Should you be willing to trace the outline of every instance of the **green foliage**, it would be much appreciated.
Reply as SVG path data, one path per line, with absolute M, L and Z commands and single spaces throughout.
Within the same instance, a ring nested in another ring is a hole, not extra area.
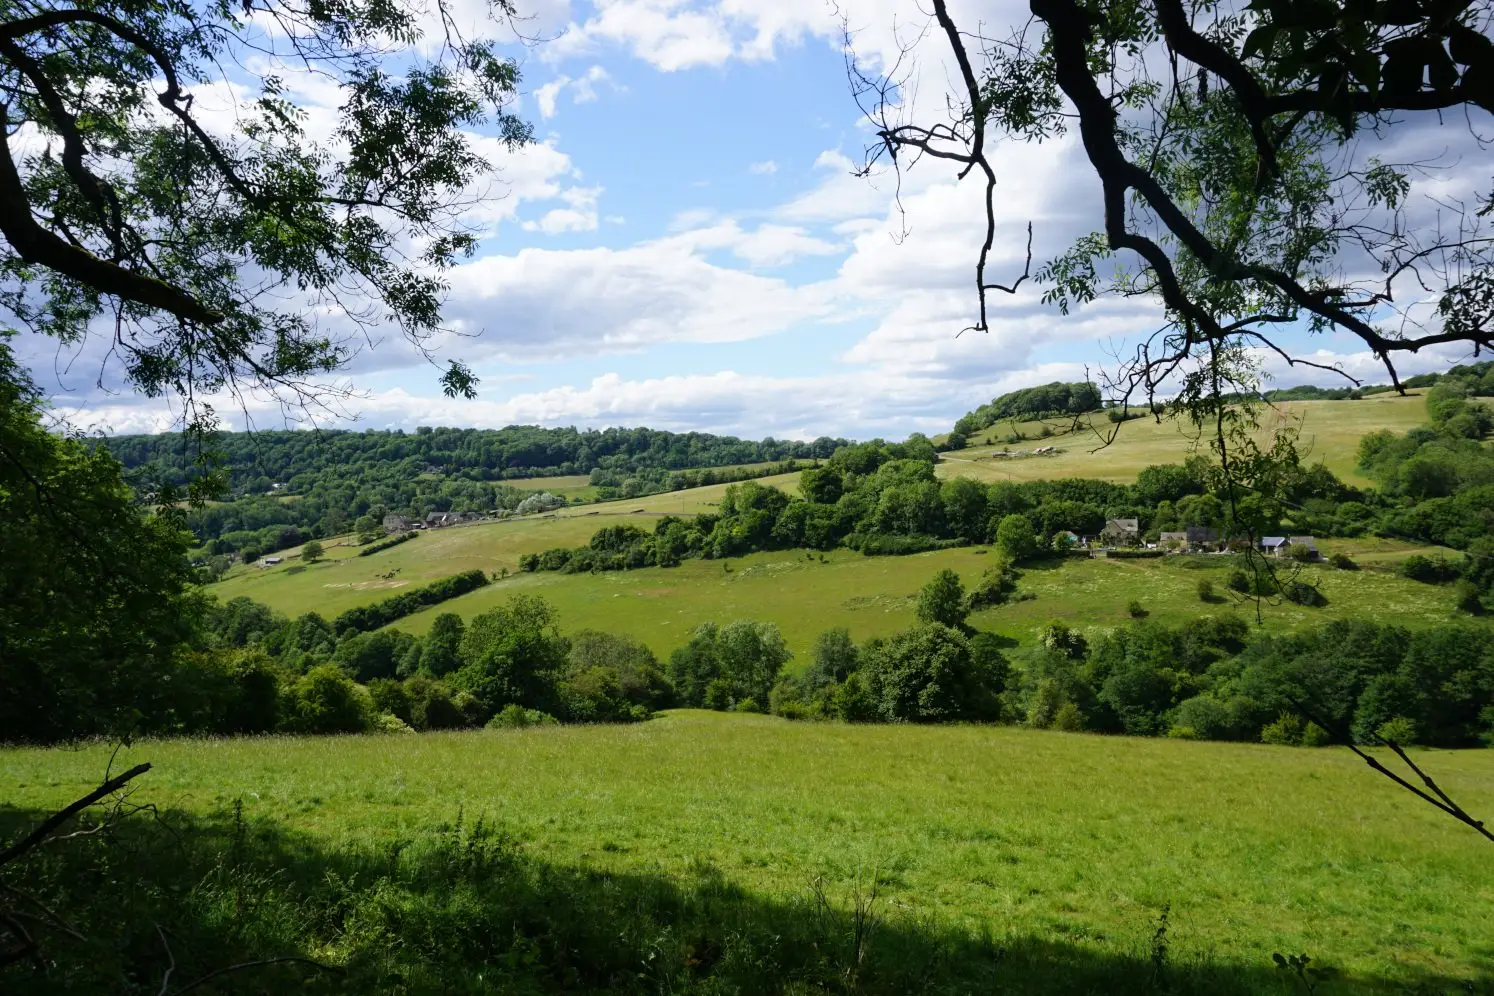
M 370 556 L 409 541 L 417 537 L 419 533 L 415 531 L 408 531 L 388 538 L 384 541 L 378 542 L 360 549 L 358 553 L 359 557 Z
M 970 435 L 985 429 L 999 421 L 1010 419 L 1024 421 L 1046 417 L 1081 414 L 1098 410 L 1101 406 L 1101 395 L 1096 385 L 1087 382 L 1069 383 L 1056 382 L 1036 387 L 1021 389 L 998 397 L 962 417 L 956 422 L 954 431 L 963 435 Z
M 311 669 L 287 689 L 287 701 L 283 707 L 283 728 L 289 732 L 322 734 L 359 732 L 368 728 L 372 720 L 371 703 L 347 675 L 335 665 L 325 664 Z
M 1132 600 L 1127 603 L 1126 611 L 1128 615 L 1134 619 L 1140 619 L 1147 616 L 1148 612 L 1139 600 Z
M 193 590 L 194 573 L 186 562 L 187 539 L 178 514 L 167 506 L 154 514 L 136 503 L 114 458 L 73 436 L 49 433 L 43 426 L 40 397 L 15 364 L 0 335 L 0 593 L 0 739 L 50 741 L 77 737 L 172 730 L 181 724 L 164 689 L 191 679 L 193 632 L 206 607 Z
M 474 569 L 450 576 L 370 605 L 347 610 L 333 621 L 333 628 L 340 635 L 352 632 L 374 630 L 429 606 L 457 597 L 487 585 L 490 580 L 482 570 Z
M 506 605 L 471 619 L 459 642 L 458 657 L 462 665 L 449 677 L 454 688 L 470 693 L 476 700 L 483 715 L 490 716 L 509 704 L 553 714 L 562 712 L 558 684 L 570 650 L 570 643 L 557 632 L 553 609 L 541 598 L 523 594 L 514 596 Z
M 1206 603 L 1212 603 L 1217 597 L 1214 590 L 1213 582 L 1207 579 L 1200 579 L 1196 586 L 1196 590 L 1199 600 Z
M 972 656 L 970 642 L 957 630 L 935 623 L 904 632 L 879 645 L 867 647 L 859 674 L 882 719 L 888 721 L 933 722 L 991 718 L 998 712 L 993 691 Z
M 994 541 L 999 551 L 1009 562 L 1016 564 L 1032 556 L 1037 550 L 1036 536 L 1031 522 L 1024 514 L 1014 513 L 1002 517 L 994 532 Z
M 299 558 L 308 563 L 313 563 L 319 559 L 324 555 L 324 549 L 321 543 L 315 540 L 310 540 L 303 547 Z
M 1019 573 L 1013 564 L 1003 557 L 999 557 L 998 561 L 985 569 L 971 590 L 967 600 L 970 611 L 1006 604 L 1016 592 Z
M 525 708 L 517 704 L 509 704 L 502 709 L 486 723 L 488 729 L 514 729 L 541 726 L 556 726 L 559 722 L 553 716 L 538 710 Z
M 916 614 L 919 621 L 926 624 L 937 624 L 953 628 L 961 627 L 969 610 L 966 601 L 964 587 L 957 574 L 950 569 L 942 569 L 920 590 L 917 603 Z

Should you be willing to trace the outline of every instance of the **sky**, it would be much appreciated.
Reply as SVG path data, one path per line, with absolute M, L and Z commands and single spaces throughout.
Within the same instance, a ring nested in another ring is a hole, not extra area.
M 876 68 L 912 41 L 916 70 L 905 96 L 916 106 L 933 107 L 948 89 L 947 52 L 916 2 L 880 0 L 521 0 L 525 33 L 542 39 L 516 49 L 524 76 L 517 112 L 533 123 L 537 143 L 517 153 L 494 155 L 501 171 L 471 215 L 485 232 L 476 256 L 453 271 L 445 318 L 459 334 L 439 343 L 438 357 L 467 361 L 482 381 L 476 401 L 445 399 L 431 367 L 391 330 L 357 355 L 346 373 L 359 392 L 338 427 L 623 425 L 803 439 L 825 435 L 866 438 L 942 432 L 972 407 L 1019 386 L 1085 378 L 1157 326 L 1158 309 L 1147 303 L 1103 299 L 1062 317 L 1029 281 L 1015 296 L 994 295 L 990 333 L 959 333 L 975 316 L 974 265 L 982 231 L 980 187 L 958 182 L 948 164 L 927 160 L 901 176 L 853 177 L 871 136 L 847 84 L 841 15 L 852 30 L 857 55 Z M 993 154 L 999 177 L 998 235 L 990 273 L 1001 281 L 1021 274 L 1028 222 L 1038 262 L 1099 227 L 1098 184 L 1074 138 L 1043 144 L 1001 143 Z M 58 411 L 80 426 L 117 433 L 168 430 L 179 413 L 167 400 L 141 399 L 51 343 L 28 342 L 21 351 Z M 1297 343 L 1305 355 L 1375 379 L 1378 367 L 1348 336 L 1328 335 Z M 950 4 L 963 23 L 1012 23 L 1021 12 L 1010 4 L 968 0 Z M 260 429 L 294 425 L 275 407 L 249 397 L 248 419 Z M 1329 381 L 1325 374 L 1267 365 L 1279 385 Z M 310 109 L 336 101 L 326 90 L 306 83 L 292 96 Z M 1402 372 L 1442 368 L 1462 356 L 1436 354 L 1411 358 Z M 218 406 L 227 428 L 244 428 L 247 416 L 229 402 Z

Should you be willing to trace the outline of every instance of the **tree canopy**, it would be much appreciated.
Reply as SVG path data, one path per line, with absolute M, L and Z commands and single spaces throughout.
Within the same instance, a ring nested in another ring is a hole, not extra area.
M 258 387 L 301 405 L 327 396 L 311 379 L 335 371 L 353 355 L 358 336 L 376 324 L 396 326 L 422 351 L 442 328 L 443 272 L 475 247 L 476 234 L 460 216 L 494 163 L 477 128 L 511 149 L 530 141 L 530 128 L 510 111 L 520 74 L 490 38 L 470 34 L 446 2 L 430 8 L 378 0 L 331 4 L 275 0 L 182 4 L 148 0 L 15 0 L 0 8 L 0 306 L 33 330 L 70 342 L 106 334 L 130 384 L 148 395 L 180 394 L 194 422 L 213 420 L 202 395 Z M 340 102 L 327 128 L 292 102 L 288 81 L 299 75 L 335 88 Z M 477 379 L 453 360 L 441 379 L 448 394 L 472 395 Z M 227 118 L 209 113 L 199 95 L 230 93 L 236 113 Z M 493 0 L 485 7 L 490 22 L 514 15 L 510 0 Z
M 1491 242 L 1482 219 L 1494 205 L 1494 189 L 1460 191 L 1434 202 L 1411 199 L 1413 180 L 1455 162 L 1453 155 L 1418 158 L 1413 130 L 1440 122 L 1469 129 L 1472 148 L 1494 109 L 1494 43 L 1488 38 L 1488 3 L 1260 0 L 1241 5 L 1165 0 L 1140 5 L 1102 0 L 1029 0 L 1030 18 L 1004 34 L 988 25 L 956 24 L 944 0 L 932 0 L 934 25 L 956 60 L 953 91 L 931 119 L 907 100 L 909 77 L 876 77 L 853 68 L 853 84 L 878 133 L 866 167 L 888 157 L 900 165 L 926 156 L 945 161 L 986 188 L 986 235 L 976 261 L 973 330 L 989 328 L 988 295 L 1013 292 L 1030 277 L 1061 313 L 1103 294 L 1150 298 L 1166 311 L 1162 326 L 1108 374 L 1105 386 L 1118 400 L 1182 387 L 1183 408 L 1217 407 L 1225 394 L 1253 386 L 1249 348 L 1261 347 L 1303 364 L 1280 333 L 1297 328 L 1350 333 L 1381 361 L 1395 384 L 1398 358 L 1439 343 L 1487 347 L 1494 341 Z M 998 172 L 988 153 L 1000 138 L 1049 142 L 1075 129 L 1104 193 L 1096 230 L 1033 269 L 1029 226 L 1027 267 L 1004 284 L 987 267 L 997 232 Z

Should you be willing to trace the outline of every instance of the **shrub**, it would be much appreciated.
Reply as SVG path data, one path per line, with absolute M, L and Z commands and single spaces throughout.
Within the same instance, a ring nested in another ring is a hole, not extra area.
M 749 696 L 736 703 L 734 710 L 738 712 L 755 713 L 765 712 L 754 697 Z
M 1053 717 L 1051 728 L 1055 730 L 1070 732 L 1081 732 L 1086 728 L 1083 714 L 1077 705 L 1071 701 L 1065 703 L 1058 708 Z
M 1416 553 L 1402 561 L 1398 566 L 1398 573 L 1409 579 L 1428 584 L 1444 584 L 1457 580 L 1461 573 L 1460 567 L 1441 556 L 1430 557 Z
M 416 538 L 420 534 L 415 531 L 409 531 L 372 544 L 358 551 L 358 556 L 362 557 L 369 556 Z
M 1136 600 L 1132 600 L 1127 605 L 1127 612 L 1133 618 L 1138 619 L 1145 618 L 1149 613 L 1140 602 Z
M 938 571 L 930 581 L 924 585 L 919 594 L 916 607 L 916 616 L 921 623 L 934 623 L 956 628 L 962 625 L 968 612 L 963 585 L 955 572 L 946 568 Z
M 412 734 L 416 732 L 403 720 L 389 712 L 382 712 L 374 716 L 370 722 L 369 732 L 381 734 Z
M 333 629 L 340 636 L 350 632 L 365 632 L 375 630 L 426 607 L 467 593 L 490 583 L 487 575 L 480 568 L 447 577 L 370 605 L 347 610 L 333 621 Z
M 290 732 L 321 734 L 361 732 L 369 727 L 369 702 L 354 683 L 334 664 L 322 664 L 309 670 L 289 689 L 287 706 L 283 711 L 285 728 Z
M 1395 743 L 1399 746 L 1408 745 L 1416 742 L 1417 732 L 1415 724 L 1412 720 L 1399 716 L 1391 719 L 1380 725 L 1376 732 L 1376 736 L 1382 741 Z
M 1282 746 L 1297 746 L 1302 742 L 1304 722 L 1296 713 L 1283 712 L 1276 720 L 1263 728 L 1260 735 L 1261 743 Z
M 970 591 L 967 602 L 971 612 L 982 608 L 1004 604 L 1011 599 L 1016 590 L 1018 571 L 1007 560 L 1001 559 L 998 563 L 986 569 Z
M 1210 580 L 1205 579 L 1198 581 L 1196 589 L 1199 600 L 1208 603 L 1214 602 L 1215 597 L 1214 586 Z
M 1315 723 L 1309 722 L 1304 727 L 1299 745 L 1306 747 L 1324 747 L 1333 745 L 1335 741 L 1332 735 Z
M 704 692 L 703 703 L 706 708 L 718 711 L 727 711 L 731 708 L 732 683 L 724 678 L 716 678 L 708 683 Z
M 1187 739 L 1226 739 L 1230 733 L 1231 719 L 1227 705 L 1211 695 L 1199 695 L 1180 702 L 1173 715 L 1173 725 L 1167 735 Z
M 508 729 L 558 725 L 558 720 L 547 713 L 537 710 L 525 708 L 517 704 L 509 704 L 498 712 L 486 725 L 488 729 Z
M 1251 588 L 1251 580 L 1248 574 L 1242 569 L 1236 568 L 1228 575 L 1227 588 L 1242 594 L 1250 593 Z
M 1294 581 L 1286 584 L 1282 587 L 1282 592 L 1285 598 L 1292 603 L 1306 607 L 1314 607 L 1326 604 L 1326 599 L 1315 585 L 1306 582 Z
M 878 718 L 876 704 L 858 673 L 852 673 L 846 679 L 832 690 L 829 701 L 832 714 L 837 718 L 846 722 L 872 722 Z
M 1458 581 L 1454 588 L 1456 608 L 1460 611 L 1473 615 L 1482 615 L 1484 607 L 1480 592 L 1476 584 L 1466 579 Z
M 1357 570 L 1358 566 L 1350 557 L 1342 553 L 1335 553 L 1329 559 L 1330 564 L 1336 569 L 1345 570 Z

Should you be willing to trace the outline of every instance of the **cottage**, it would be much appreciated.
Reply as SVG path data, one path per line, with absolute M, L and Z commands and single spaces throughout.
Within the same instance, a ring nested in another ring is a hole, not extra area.
M 1295 553 L 1298 548 L 1308 551 L 1308 559 L 1317 559 L 1319 552 L 1313 536 L 1289 536 L 1288 541 L 1289 547 L 1293 548 L 1291 552 Z
M 1135 545 L 1139 538 L 1139 520 L 1135 518 L 1117 518 L 1108 520 L 1101 534 L 1101 540 L 1111 545 Z
M 1189 546 L 1189 539 L 1187 531 L 1164 531 L 1159 534 L 1159 544 L 1164 548 L 1171 548 L 1179 550 L 1186 550 Z
M 1061 551 L 1081 547 L 1080 537 L 1074 532 L 1067 530 L 1059 530 L 1054 533 L 1051 541 L 1054 549 Z
M 1185 530 L 1187 542 L 1190 548 L 1217 544 L 1220 540 L 1220 534 L 1218 530 L 1209 527 L 1199 526 L 1188 526 Z
M 415 524 L 409 516 L 393 513 L 383 516 L 382 527 L 386 534 L 390 535 L 410 531 Z
M 426 528 L 438 528 L 453 524 L 460 520 L 456 513 L 446 512 L 434 512 L 427 515 L 425 522 Z
M 1287 538 L 1278 536 L 1269 536 L 1261 538 L 1260 545 L 1261 550 L 1274 556 L 1279 556 L 1288 544 Z

